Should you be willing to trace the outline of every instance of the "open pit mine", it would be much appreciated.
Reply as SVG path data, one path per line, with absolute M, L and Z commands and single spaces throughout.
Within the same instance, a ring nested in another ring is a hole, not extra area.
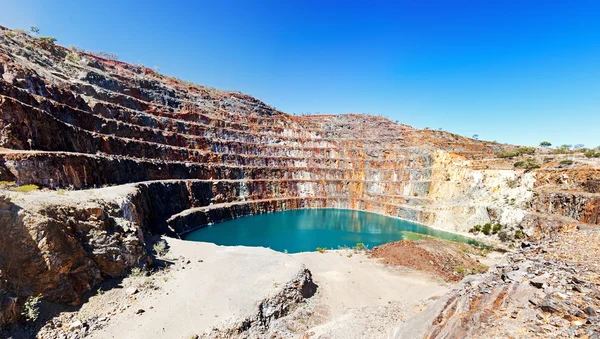
M 146 67 L 105 59 L 0 26 L 0 322 L 2 337 L 75 338 L 237 338 L 388 338 L 597 337 L 599 328 L 600 160 L 578 153 L 560 154 L 544 148 L 528 148 L 471 139 L 444 131 L 418 129 L 377 116 L 357 114 L 296 116 L 282 112 L 248 95 L 205 87 L 160 74 Z M 200 227 L 242 217 L 290 210 L 320 208 L 359 210 L 401 219 L 476 239 L 484 248 L 432 238 L 386 244 L 371 250 L 359 247 L 290 254 L 259 247 L 225 246 L 181 240 L 184 235 Z

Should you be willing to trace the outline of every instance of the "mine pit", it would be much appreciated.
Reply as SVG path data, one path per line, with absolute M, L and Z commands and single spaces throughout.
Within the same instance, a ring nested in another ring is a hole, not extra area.
M 186 234 L 182 238 L 189 241 L 197 241 L 208 242 L 226 246 L 260 246 L 287 253 L 311 252 L 316 250 L 321 252 L 338 249 L 355 249 L 366 250 L 386 243 L 403 240 L 414 240 L 423 239 L 425 235 L 432 237 L 461 242 L 477 246 L 484 246 L 471 238 L 438 230 L 416 223 L 383 215 L 353 210 L 329 209 L 305 209 L 263 214 L 243 217 L 210 225 L 202 225 L 197 229 Z
M 593 151 L 561 154 L 545 147 L 525 147 L 473 139 L 441 130 L 418 129 L 377 115 L 353 114 L 299 116 L 285 113 L 249 95 L 206 87 L 164 75 L 145 67 L 105 58 L 0 26 L 0 337 L 5 338 L 385 338 L 598 336 L 600 307 L 600 160 Z

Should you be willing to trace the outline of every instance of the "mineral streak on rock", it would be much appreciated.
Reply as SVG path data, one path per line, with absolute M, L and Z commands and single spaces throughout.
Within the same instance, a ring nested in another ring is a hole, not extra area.
M 456 232 L 467 232 L 474 224 L 498 223 L 531 236 L 547 236 L 568 225 L 599 225 L 599 168 L 582 161 L 568 169 L 547 165 L 534 171 L 515 170 L 512 160 L 496 159 L 493 152 L 513 149 L 517 146 L 474 140 L 443 131 L 420 130 L 379 117 L 359 114 L 291 116 L 247 95 L 204 87 L 159 74 L 149 69 L 70 50 L 0 27 L 0 181 L 14 181 L 17 185 L 36 184 L 45 190 L 27 193 L 0 190 L 0 277 L 0 324 L 15 321 L 15 312 L 28 296 L 41 294 L 45 300 L 71 304 L 80 303 L 82 294 L 107 277 L 119 276 L 146 258 L 145 234 L 178 235 L 195 227 L 242 216 L 289 209 L 323 207 L 359 209 L 399 217 Z

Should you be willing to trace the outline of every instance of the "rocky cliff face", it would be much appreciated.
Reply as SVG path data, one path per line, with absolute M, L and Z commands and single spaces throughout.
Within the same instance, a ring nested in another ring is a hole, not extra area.
M 537 171 L 515 170 L 512 162 L 494 158 L 494 152 L 516 147 L 475 140 L 442 131 L 420 130 L 379 117 L 353 114 L 343 115 L 293 116 L 277 110 L 247 95 L 211 89 L 159 74 L 147 68 L 97 57 L 44 42 L 0 27 L 0 180 L 37 185 L 45 189 L 29 193 L 6 191 L 0 195 L 0 216 L 4 230 L 0 236 L 0 264 L 4 305 L 15 305 L 26 296 L 40 294 L 48 300 L 66 303 L 78 303 L 82 294 L 103 278 L 117 276 L 145 258 L 144 234 L 178 234 L 202 225 L 245 215 L 297 208 L 326 207 L 359 209 L 403 218 L 452 231 L 465 232 L 475 224 L 497 222 L 532 236 L 551 233 L 567 224 L 600 224 L 600 173 L 598 166 L 581 161 L 566 170 L 550 163 Z M 14 307 L 6 307 L 4 323 L 14 318 Z

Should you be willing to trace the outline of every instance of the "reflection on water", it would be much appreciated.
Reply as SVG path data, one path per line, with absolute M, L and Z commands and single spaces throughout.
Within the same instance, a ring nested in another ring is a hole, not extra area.
M 416 240 L 425 234 L 445 239 L 464 242 L 479 246 L 477 242 L 462 236 L 446 232 L 435 230 L 425 226 L 398 219 L 377 214 L 360 211 L 335 209 L 304 209 L 257 215 L 237 219 L 202 228 L 192 232 L 185 236 L 186 240 L 210 242 L 220 245 L 238 245 L 270 247 L 275 250 L 293 253 L 308 251 L 313 251 L 318 247 L 337 248 L 341 246 L 351 247 L 361 242 L 371 247 L 398 240 Z

